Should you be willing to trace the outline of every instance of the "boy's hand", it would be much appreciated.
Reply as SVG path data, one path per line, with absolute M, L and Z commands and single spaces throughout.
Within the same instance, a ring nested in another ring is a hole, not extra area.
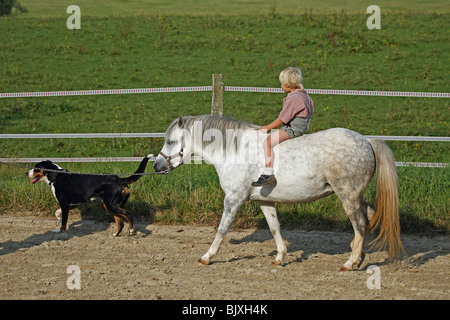
M 266 133 L 270 130 L 266 127 L 268 126 L 263 126 L 258 129 L 263 133 Z
M 263 126 L 260 127 L 259 130 L 264 133 L 268 133 L 269 131 L 278 127 L 283 124 L 283 122 L 277 118 L 276 120 L 275 120 L 271 123 L 267 125 Z

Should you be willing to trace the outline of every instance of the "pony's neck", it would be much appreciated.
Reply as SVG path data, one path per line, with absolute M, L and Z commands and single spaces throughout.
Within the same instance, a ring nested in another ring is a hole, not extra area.
M 260 156 L 264 154 L 262 145 L 265 135 L 259 135 L 259 130 L 247 129 L 248 130 L 238 129 L 226 129 L 225 131 L 212 128 L 205 131 L 191 130 L 192 152 L 195 156 L 200 157 L 207 162 L 215 165 L 224 164 L 246 164 L 257 163 Z
M 209 163 L 214 164 L 222 162 L 225 155 L 224 144 L 225 143 L 221 138 L 220 132 L 207 132 L 206 134 L 202 132 L 195 132 L 195 130 L 192 132 L 191 130 L 192 138 L 192 152 L 194 156 L 199 157 Z

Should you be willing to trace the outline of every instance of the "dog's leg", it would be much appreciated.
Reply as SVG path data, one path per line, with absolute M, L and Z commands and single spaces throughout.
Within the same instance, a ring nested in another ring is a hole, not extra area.
M 117 236 L 123 228 L 123 224 L 119 229 L 119 224 L 118 220 L 124 219 L 128 222 L 129 226 L 129 235 L 135 235 L 135 229 L 133 223 L 132 216 L 125 210 L 117 206 L 112 205 L 104 201 L 103 204 L 104 208 L 110 213 L 114 215 L 114 218 L 118 227 L 117 232 L 112 235 Z M 122 221 L 119 222 L 122 223 Z
M 61 205 L 61 225 L 60 229 L 51 230 L 54 232 L 58 233 L 66 230 L 68 218 L 69 211 L 70 207 L 65 205 Z
M 128 186 L 123 186 L 122 193 L 122 199 L 119 209 L 125 216 L 129 224 L 129 235 L 135 235 L 136 233 L 136 231 L 134 227 L 132 215 L 129 212 L 122 208 L 126 203 L 128 200 L 130 196 L 130 188 L 129 190 Z
M 129 235 L 135 235 L 136 233 L 133 222 L 132 215 L 127 211 L 126 210 L 119 207 L 118 209 L 119 209 L 120 214 L 117 215 L 123 218 L 128 222 L 129 228 Z
M 114 214 L 114 218 L 116 222 L 117 228 L 116 233 L 113 234 L 113 236 L 119 236 L 119 235 L 123 228 L 124 227 L 124 223 L 123 223 L 121 218 L 119 216 L 115 215 Z
M 123 209 L 121 209 L 125 216 L 128 221 L 129 225 L 129 235 L 136 235 L 136 231 L 134 227 L 132 215 L 127 211 Z

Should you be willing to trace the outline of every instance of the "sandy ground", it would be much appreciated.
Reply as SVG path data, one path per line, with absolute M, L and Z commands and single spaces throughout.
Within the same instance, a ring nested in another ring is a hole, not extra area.
M 126 226 L 121 237 L 113 237 L 115 223 L 79 219 L 73 216 L 69 216 L 69 231 L 59 234 L 50 231 L 58 227 L 56 220 L 31 217 L 0 216 L 0 299 L 9 299 L 175 299 L 219 300 L 226 299 L 270 300 L 281 299 L 450 299 L 450 242 L 448 236 L 427 237 L 423 236 L 403 236 L 403 241 L 408 257 L 391 264 L 386 263 L 387 252 L 368 253 L 360 270 L 342 273 L 337 272 L 350 254 L 349 244 L 353 235 L 349 233 L 303 231 L 299 230 L 282 230 L 283 237 L 288 245 L 287 265 L 275 267 L 270 264 L 275 256 L 275 244 L 269 230 L 232 230 L 225 239 L 217 256 L 210 266 L 197 266 L 197 260 L 209 247 L 215 235 L 214 227 L 182 226 L 164 226 L 153 224 L 137 224 L 138 235 L 128 236 Z M 370 265 L 376 266 L 375 270 L 367 271 Z

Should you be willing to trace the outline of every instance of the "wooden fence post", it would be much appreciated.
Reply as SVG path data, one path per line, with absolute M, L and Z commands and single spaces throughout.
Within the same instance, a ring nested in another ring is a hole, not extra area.
M 224 100 L 224 90 L 223 75 L 221 74 L 213 74 L 212 77 L 212 82 L 213 80 L 212 87 L 212 99 L 211 114 L 214 115 L 218 115 L 222 116 L 223 114 Z

